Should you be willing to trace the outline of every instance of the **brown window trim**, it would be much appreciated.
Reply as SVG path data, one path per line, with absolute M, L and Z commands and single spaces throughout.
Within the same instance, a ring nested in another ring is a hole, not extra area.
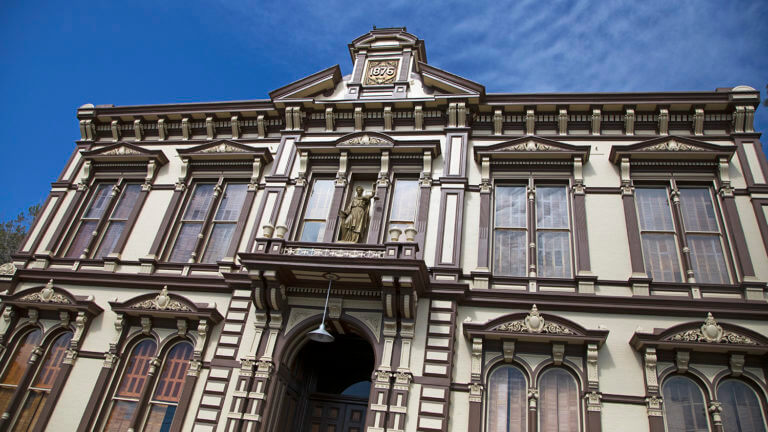
M 768 206 L 768 198 L 752 198 L 751 200 L 760 231 L 763 242 L 765 249 L 767 255 L 768 253 L 768 220 L 766 220 L 766 215 L 762 207 Z

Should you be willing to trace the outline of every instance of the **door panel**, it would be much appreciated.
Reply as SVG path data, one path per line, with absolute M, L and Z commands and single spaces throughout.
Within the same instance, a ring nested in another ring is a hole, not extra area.
M 324 396 L 322 397 L 311 397 L 309 401 L 309 407 L 306 431 L 311 432 L 362 432 L 364 429 L 367 401 L 363 400 L 350 400 L 351 398 Z

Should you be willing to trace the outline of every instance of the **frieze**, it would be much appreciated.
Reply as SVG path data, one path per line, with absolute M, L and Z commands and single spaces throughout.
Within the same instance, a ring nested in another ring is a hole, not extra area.
M 142 153 L 134 149 L 129 148 L 125 146 L 121 146 L 102 153 L 101 156 L 115 156 L 134 155 L 138 155 L 142 154 Z
M 354 137 L 346 140 L 338 144 L 343 146 L 350 145 L 364 145 L 362 146 L 371 145 L 390 145 L 394 144 L 390 141 L 379 137 L 373 136 L 367 134 L 362 135 Z
M 660 143 L 639 149 L 639 151 L 667 151 L 671 152 L 682 151 L 707 151 L 707 150 L 690 144 L 682 143 L 678 142 L 674 140 L 671 140 Z
M 379 250 L 340 249 L 320 248 L 294 247 L 287 247 L 281 253 L 285 255 L 304 256 L 339 257 L 342 258 L 385 258 L 385 251 Z
M 226 142 L 221 143 L 210 147 L 202 150 L 201 149 L 200 153 L 246 153 L 243 149 L 233 146 Z
M 757 345 L 758 343 L 750 337 L 723 329 L 716 321 L 711 313 L 708 313 L 707 317 L 703 325 L 699 328 L 683 331 L 667 337 L 665 340 L 670 341 L 685 342 L 708 343 L 735 344 L 744 345 Z
M 560 324 L 552 322 L 545 321 L 538 311 L 537 306 L 534 304 L 529 314 L 525 319 L 504 323 L 494 328 L 493 330 L 514 333 L 541 333 L 561 335 L 573 335 L 577 333 Z
M 177 311 L 193 311 L 190 307 L 178 300 L 170 298 L 168 294 L 167 286 L 166 285 L 155 298 L 142 301 L 129 306 L 130 309 L 160 310 Z
M 70 299 L 63 295 L 54 291 L 53 286 L 53 279 L 51 279 L 41 291 L 37 293 L 30 293 L 20 298 L 19 301 L 24 302 L 45 303 L 68 304 L 74 304 Z
M 500 151 L 525 151 L 529 152 L 540 151 L 561 151 L 561 149 L 555 147 L 547 144 L 537 142 L 533 140 L 529 140 L 523 143 L 519 143 L 499 150 Z

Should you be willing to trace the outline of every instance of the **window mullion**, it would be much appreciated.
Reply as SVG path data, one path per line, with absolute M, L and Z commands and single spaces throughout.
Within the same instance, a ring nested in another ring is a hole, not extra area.
M 682 256 L 683 273 L 686 277 L 687 282 L 691 283 L 695 283 L 695 276 L 693 272 L 690 254 L 690 249 L 688 245 L 683 218 L 679 191 L 676 184 L 674 184 L 670 190 L 670 197 L 673 204 L 673 221 L 677 234 L 677 238 Z
M 528 277 L 536 277 L 538 273 L 537 252 L 536 231 L 536 191 L 533 179 L 529 179 L 529 183 L 527 192 L 527 217 L 528 225 L 526 230 L 527 234 L 528 243 L 525 248 L 527 257 L 528 267 Z
M 195 245 L 188 262 L 193 263 L 198 262 L 198 257 L 200 254 L 200 250 L 204 242 L 203 241 L 212 223 L 213 216 L 223 196 L 223 183 L 220 181 L 214 189 L 213 197 L 201 225 L 202 225 L 196 241 Z
M 148 403 L 150 396 L 154 389 L 161 362 L 158 357 L 155 357 L 150 360 L 146 380 L 137 401 L 136 400 L 137 405 L 130 422 L 130 426 L 132 430 L 137 430 L 140 422 L 144 419 L 147 413 Z
M 113 185 L 110 195 L 109 201 L 106 208 L 99 219 L 95 228 L 91 235 L 91 237 L 88 242 L 80 257 L 82 259 L 90 257 L 96 248 L 96 242 L 110 217 L 116 203 L 118 201 L 122 191 L 125 187 L 121 178 L 117 183 Z

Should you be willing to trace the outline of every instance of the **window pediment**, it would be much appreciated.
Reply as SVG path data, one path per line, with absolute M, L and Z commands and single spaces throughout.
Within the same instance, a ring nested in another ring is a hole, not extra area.
M 476 162 L 480 162 L 484 157 L 488 157 L 492 160 L 515 159 L 537 160 L 548 159 L 572 160 L 579 157 L 585 162 L 589 159 L 590 146 L 578 146 L 564 143 L 536 136 L 527 136 L 512 140 L 487 146 L 475 146 L 474 150 Z
M 184 297 L 176 294 L 169 293 L 166 285 L 158 294 L 145 294 L 128 300 L 124 302 L 109 302 L 113 312 L 136 318 L 147 316 L 161 319 L 178 318 L 184 318 L 198 321 L 204 319 L 214 323 L 221 321 L 222 317 L 220 313 L 216 310 L 215 304 L 202 303 L 195 303 Z
M 694 351 L 728 353 L 729 352 L 741 352 L 761 355 L 768 352 L 768 339 L 748 329 L 736 325 L 725 323 L 718 323 L 710 312 L 704 322 L 691 322 L 678 325 L 665 329 L 655 329 L 651 332 L 635 332 L 630 342 L 635 349 L 642 350 L 648 347 L 654 347 L 661 350 L 675 350 L 683 348 Z
M 716 161 L 723 157 L 730 159 L 737 148 L 732 145 L 717 145 L 694 139 L 678 136 L 668 136 L 648 140 L 630 145 L 615 145 L 611 147 L 610 160 L 614 163 L 619 163 L 624 157 L 633 160 L 640 160 L 703 161 Z
M 556 341 L 565 342 L 572 344 L 584 345 L 590 343 L 595 343 L 599 346 L 605 342 L 609 331 L 601 329 L 595 330 L 589 330 L 576 323 L 561 317 L 547 314 L 546 317 L 540 313 L 534 304 L 529 313 L 516 313 L 502 316 L 484 323 L 465 322 L 463 326 L 465 335 L 469 338 L 479 337 L 486 339 L 511 339 L 545 343 Z
M 334 153 L 342 151 L 347 151 L 351 153 L 370 153 L 388 150 L 394 153 L 416 153 L 421 154 L 428 150 L 434 158 L 440 154 L 440 144 L 439 140 L 396 140 L 386 134 L 374 132 L 355 132 L 343 136 L 332 142 L 324 142 L 302 141 L 295 143 L 298 150 L 306 150 L 312 153 Z
M 118 142 L 95 150 L 81 151 L 81 154 L 85 160 L 96 162 L 126 163 L 131 162 L 145 162 L 154 161 L 156 165 L 160 166 L 169 162 L 161 150 L 148 150 L 136 145 L 125 142 Z
M 76 313 L 83 312 L 92 317 L 101 313 L 104 310 L 94 302 L 92 296 L 76 296 L 61 288 L 54 286 L 52 278 L 44 287 L 35 287 L 20 291 L 14 294 L 0 296 L 0 300 L 5 304 L 22 310 L 33 309 L 40 311 L 40 316 L 56 319 L 59 319 L 58 312 L 63 311 Z
M 194 160 L 218 160 L 247 159 L 260 159 L 262 166 L 272 162 L 272 156 L 269 150 L 265 147 L 253 147 L 229 140 L 217 140 L 212 142 L 185 149 L 176 150 L 182 158 L 188 158 Z

